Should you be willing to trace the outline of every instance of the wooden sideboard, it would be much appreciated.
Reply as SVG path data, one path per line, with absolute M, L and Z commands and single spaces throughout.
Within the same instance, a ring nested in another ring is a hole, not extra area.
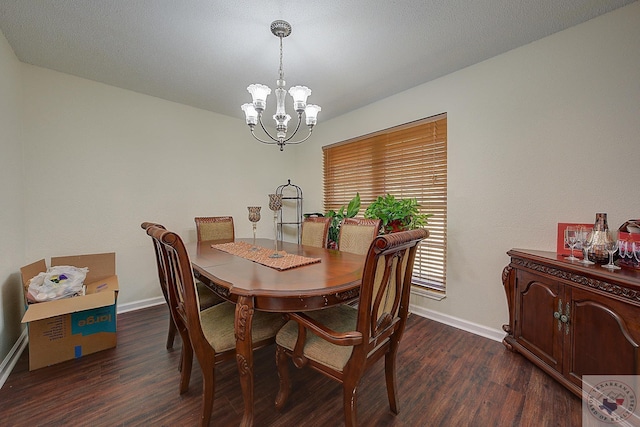
M 553 252 L 513 249 L 507 252 L 512 261 L 503 270 L 502 279 L 509 307 L 509 324 L 502 327 L 507 334 L 502 343 L 509 349 L 520 353 L 553 377 L 578 396 L 582 396 L 582 375 L 640 375 L 640 271 L 624 269 L 611 272 L 599 265 L 585 266 L 577 262 L 566 261 L 564 257 Z

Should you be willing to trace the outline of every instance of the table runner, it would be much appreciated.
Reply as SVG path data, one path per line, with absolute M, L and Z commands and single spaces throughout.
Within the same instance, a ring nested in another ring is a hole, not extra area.
M 262 247 L 256 246 L 257 250 L 251 250 L 252 244 L 244 242 L 228 242 L 230 243 L 212 244 L 211 247 L 252 261 L 280 271 L 291 269 L 297 267 L 320 262 L 321 258 L 313 258 L 290 254 L 283 251 L 278 251 L 279 254 L 284 255 L 280 258 L 269 258 L 274 253 L 274 249 L 267 249 Z

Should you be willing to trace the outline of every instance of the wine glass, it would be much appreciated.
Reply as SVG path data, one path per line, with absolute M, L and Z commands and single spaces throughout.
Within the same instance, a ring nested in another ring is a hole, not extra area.
M 270 258 L 279 258 L 284 256 L 278 253 L 278 244 L 277 221 L 277 213 L 282 207 L 282 194 L 269 194 L 269 208 L 274 212 L 274 216 L 275 250 L 274 254 L 270 255 Z
M 573 252 L 577 243 L 578 235 L 578 229 L 573 226 L 567 226 L 564 231 L 564 238 L 565 242 L 569 247 L 571 251 L 571 255 L 565 258 L 571 261 L 576 261 L 580 259 L 574 256 Z
M 580 262 L 585 265 L 592 265 L 595 263 L 588 259 L 588 252 L 591 247 L 593 243 L 593 235 L 592 230 L 586 229 L 588 228 L 581 227 L 578 232 L 578 241 L 581 245 L 583 253 L 583 258 Z
M 617 270 L 621 268 L 613 263 L 613 256 L 617 249 L 618 251 L 618 241 L 613 239 L 609 232 L 609 239 L 606 239 L 604 247 L 607 252 L 608 252 L 609 256 L 609 260 L 608 264 L 602 266 L 610 270 Z
M 627 241 L 619 239 L 617 243 L 618 243 L 618 247 L 619 255 L 621 262 L 625 262 L 625 257 L 629 254 L 630 254 L 632 259 L 633 255 L 632 248 L 628 246 L 628 245 Z
M 253 245 L 251 249 L 253 251 L 259 250 L 256 246 L 256 233 L 257 223 L 261 218 L 260 212 L 261 208 L 260 206 L 256 206 L 252 207 L 248 207 L 248 219 L 252 222 L 253 232 Z

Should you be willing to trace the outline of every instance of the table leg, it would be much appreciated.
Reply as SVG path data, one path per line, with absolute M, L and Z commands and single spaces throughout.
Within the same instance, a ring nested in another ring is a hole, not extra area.
M 253 384 L 253 357 L 252 336 L 251 332 L 252 328 L 252 321 L 254 310 L 254 302 L 252 297 L 243 296 L 239 296 L 236 306 L 235 315 L 236 358 L 239 372 L 245 407 L 241 427 L 249 427 L 253 425 L 253 405 L 254 397 L 253 393 L 254 389 Z

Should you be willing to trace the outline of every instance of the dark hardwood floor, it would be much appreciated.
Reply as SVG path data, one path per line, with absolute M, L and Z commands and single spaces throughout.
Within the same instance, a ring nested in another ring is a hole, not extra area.
M 359 389 L 358 412 L 360 425 L 405 427 L 424 426 L 579 426 L 581 422 L 581 401 L 536 367 L 519 355 L 507 351 L 502 344 L 411 314 L 398 357 L 399 415 L 395 416 L 388 410 L 382 360 L 364 376 Z M 180 347 L 179 337 L 173 350 L 165 350 L 168 316 L 166 305 L 118 315 L 118 344 L 116 348 L 32 372 L 28 372 L 28 355 L 26 350 L 0 392 L 0 424 L 8 426 L 197 426 L 199 418 L 202 382 L 199 367 L 195 362 L 189 391 L 181 397 L 178 392 Z M 292 394 L 284 410 L 278 413 L 273 404 L 279 385 L 274 358 L 275 347 L 271 346 L 255 353 L 256 426 L 342 426 L 342 393 L 340 385 L 311 370 L 291 368 Z M 217 367 L 215 399 L 211 425 L 237 427 L 242 417 L 242 397 L 235 362 L 228 362 Z

